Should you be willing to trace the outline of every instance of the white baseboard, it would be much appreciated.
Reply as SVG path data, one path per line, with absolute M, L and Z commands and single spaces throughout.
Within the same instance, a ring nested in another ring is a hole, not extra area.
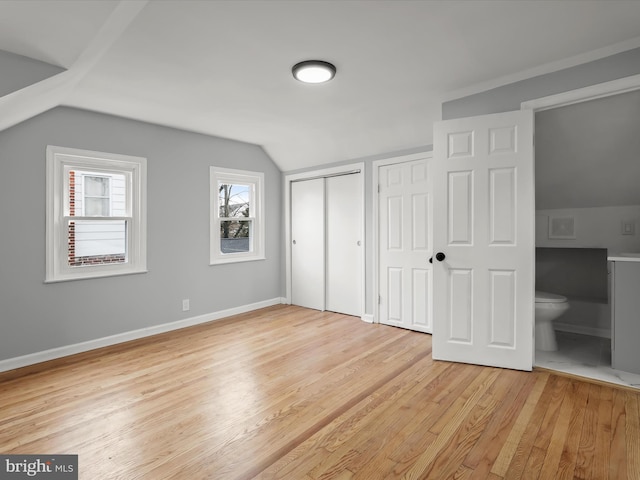
M 562 323 L 554 322 L 554 329 L 560 331 L 568 332 L 605 338 L 611 338 L 611 333 L 610 329 L 601 328 L 570 324 L 566 323 Z
M 59 358 L 129 341 L 188 327 L 212 321 L 274 305 L 286 303 L 286 299 L 279 297 L 242 306 L 162 324 L 122 333 L 66 346 L 60 347 L 0 361 L 0 372 L 11 370 Z
M 367 323 L 371 323 L 370 324 L 374 323 L 374 316 L 371 314 L 365 314 L 361 316 L 361 320 Z

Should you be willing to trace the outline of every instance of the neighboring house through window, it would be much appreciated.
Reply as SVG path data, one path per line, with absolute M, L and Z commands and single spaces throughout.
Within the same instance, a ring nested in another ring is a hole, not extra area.
M 264 226 L 262 209 L 263 199 L 263 181 L 264 177 L 263 173 L 210 167 L 211 192 L 210 263 L 213 264 L 264 259 Z
M 47 152 L 47 250 L 46 281 L 56 281 L 144 272 L 146 268 L 146 159 L 142 158 L 48 146 Z

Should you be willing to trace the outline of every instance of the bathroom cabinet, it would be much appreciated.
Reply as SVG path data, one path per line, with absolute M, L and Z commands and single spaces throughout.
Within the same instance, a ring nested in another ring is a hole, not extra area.
M 640 374 L 640 258 L 610 256 L 610 276 L 612 319 L 612 367 L 617 370 Z

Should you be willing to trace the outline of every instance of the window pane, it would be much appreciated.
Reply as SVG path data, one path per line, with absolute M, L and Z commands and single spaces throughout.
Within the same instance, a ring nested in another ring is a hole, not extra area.
M 97 198 L 85 197 L 84 212 L 84 216 L 109 216 L 109 198 Z
M 118 173 L 98 172 L 90 172 L 71 168 L 68 172 L 68 180 L 65 203 L 65 215 L 72 216 L 97 216 L 101 217 L 114 216 L 131 216 L 128 198 L 129 179 L 127 175 Z
M 83 193 L 84 211 L 84 216 L 110 216 L 110 178 L 104 176 L 84 175 Z
M 126 250 L 126 236 L 127 222 L 123 220 L 70 220 L 68 224 L 68 266 L 100 265 L 118 263 L 126 263 L 127 259 Z
M 85 176 L 85 195 L 89 196 L 108 197 L 110 193 L 109 190 L 109 179 L 105 177 Z
M 242 217 L 246 217 L 250 216 L 250 200 L 249 185 L 218 183 L 219 218 Z
M 220 221 L 220 251 L 224 254 L 246 252 L 251 252 L 251 221 Z

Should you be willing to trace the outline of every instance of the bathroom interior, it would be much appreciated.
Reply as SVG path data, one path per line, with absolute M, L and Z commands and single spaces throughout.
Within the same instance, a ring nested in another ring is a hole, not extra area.
M 536 149 L 536 366 L 640 389 L 640 349 L 633 346 L 640 341 L 640 309 L 636 309 L 640 292 L 640 91 L 633 91 L 563 107 L 537 112 L 535 121 Z M 612 336 L 616 339 L 612 352 Z

